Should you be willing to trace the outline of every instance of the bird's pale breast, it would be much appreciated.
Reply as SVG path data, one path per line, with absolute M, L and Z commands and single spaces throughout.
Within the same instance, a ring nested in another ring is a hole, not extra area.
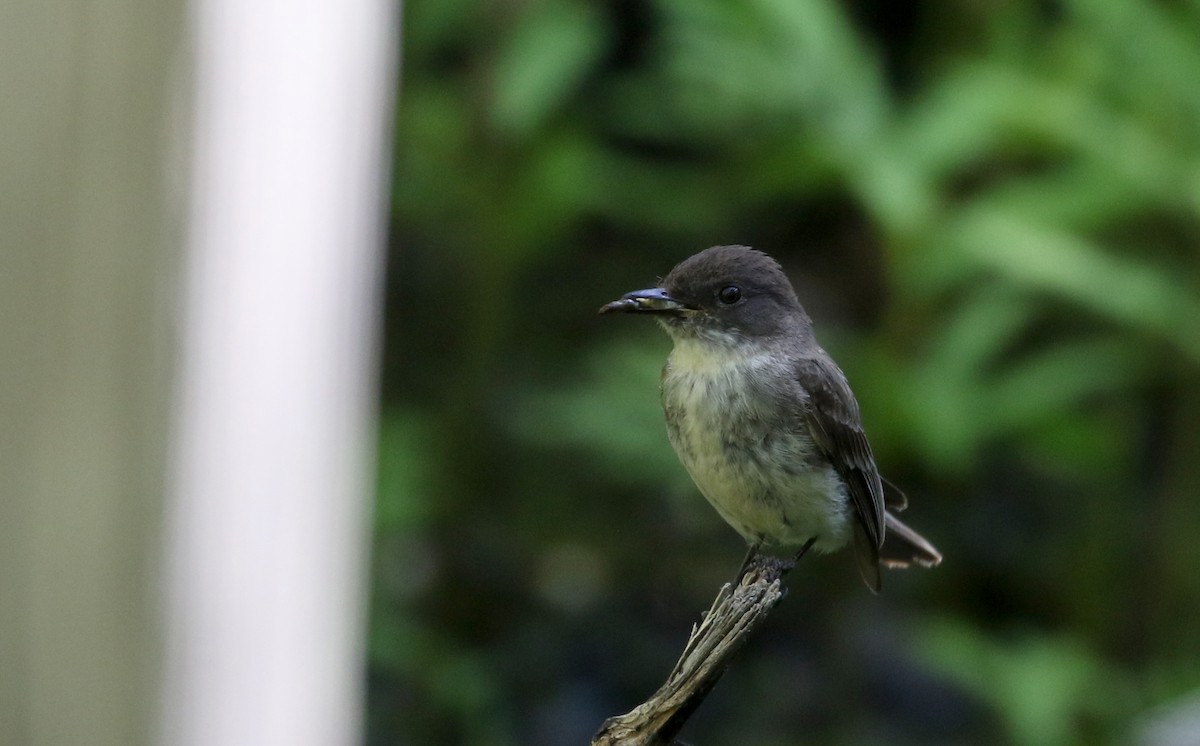
M 768 354 L 704 341 L 677 340 L 663 373 L 662 394 L 671 445 L 701 492 L 725 520 L 749 542 L 784 548 L 798 546 L 815 536 L 818 550 L 829 551 L 844 545 L 849 535 L 849 513 L 845 487 L 836 472 L 816 447 L 793 403 L 791 410 L 781 402 L 795 401 L 791 371 L 779 368 Z

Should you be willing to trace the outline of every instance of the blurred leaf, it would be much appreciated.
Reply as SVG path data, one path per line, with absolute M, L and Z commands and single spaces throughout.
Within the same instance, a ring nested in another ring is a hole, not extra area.
M 533 3 L 511 33 L 504 36 L 504 46 L 496 62 L 492 119 L 498 130 L 519 139 L 528 138 L 555 111 L 561 108 L 570 94 L 600 58 L 608 34 L 605 19 L 593 4 L 563 1 L 553 2 L 543 0 Z
M 1200 301 L 1189 287 L 1152 265 L 1104 252 L 1084 239 L 1052 228 L 1028 223 L 1017 217 L 991 211 L 976 210 L 964 216 L 959 232 L 963 249 L 983 265 L 1012 281 L 1054 294 L 1121 323 L 1149 331 L 1172 343 L 1195 363 L 1200 363 Z
M 1191 71 L 1200 69 L 1200 13 L 1195 5 L 1167 5 L 1111 2 L 1104 0 L 1073 0 L 1066 4 L 1070 12 L 1083 22 L 1083 27 L 1110 55 L 1106 69 L 1115 73 L 1111 79 L 1136 106 L 1154 112 L 1156 124 L 1184 126 L 1193 136 L 1198 135 L 1197 124 L 1200 120 L 1200 100 Z
M 793 133 L 802 125 L 808 138 L 818 138 L 843 161 L 851 160 L 885 122 L 888 111 L 886 95 L 872 57 L 837 6 L 823 0 L 755 0 L 731 4 L 722 0 L 657 0 L 664 32 L 651 69 L 625 77 L 613 93 L 614 120 L 625 133 L 642 139 L 698 143 L 722 141 L 724 146 L 734 146 L 765 134 Z
M 987 193 L 988 205 L 1000 213 L 1019 215 L 1035 224 L 1052 225 L 1073 232 L 1082 232 L 1102 230 L 1151 212 L 1161 201 L 1154 195 L 1137 187 L 1103 163 L 1079 160 L 1059 166 L 1042 173 L 1032 174 L 998 184 Z
M 504 239 L 495 248 L 506 252 L 507 259 L 523 262 L 555 249 L 561 235 L 575 224 L 581 214 L 593 210 L 611 184 L 605 178 L 608 170 L 605 155 L 586 134 L 572 128 L 558 128 L 539 139 L 523 156 L 518 166 L 509 168 L 506 176 L 498 176 L 496 180 L 507 182 L 507 191 L 499 196 L 498 217 L 503 220 Z M 594 178 L 582 179 L 579 174 L 591 174 Z
M 940 207 L 935 183 L 928 174 L 914 163 L 910 153 L 892 147 L 890 143 L 878 143 L 874 147 L 860 149 L 850 179 L 859 197 L 869 209 L 886 236 L 898 242 L 912 240 L 928 230 Z
M 1068 82 L 1056 81 L 1039 72 L 1023 71 L 993 63 L 968 66 L 947 77 L 912 108 L 900 131 L 900 145 L 925 169 L 946 177 L 991 156 L 1017 153 L 1063 158 L 1069 156 L 1087 158 L 1083 165 L 1105 169 L 1132 188 L 1172 201 L 1180 198 L 1179 187 L 1186 181 L 1187 166 L 1196 167 L 1196 158 L 1179 162 L 1179 152 L 1165 146 L 1151 119 L 1134 112 L 1118 109 L 1110 102 Z
M 995 151 L 1004 138 L 1008 120 L 1007 111 L 1013 107 L 1027 105 L 1027 98 L 1022 91 L 1015 89 L 1011 72 L 998 71 L 979 64 L 969 64 L 953 70 L 933 85 L 901 115 L 895 131 L 896 147 L 909 155 L 921 172 L 940 178 Z
M 587 452 L 602 462 L 614 481 L 631 486 L 643 486 L 648 483 L 691 485 L 667 442 L 659 394 L 659 375 L 667 353 L 667 342 L 660 340 L 656 343 L 621 340 L 591 353 L 587 366 L 588 374 L 576 385 L 555 390 L 527 392 L 511 418 L 514 431 L 520 438 L 543 448 L 573 448 Z
M 1074 410 L 1091 398 L 1106 394 L 1118 395 L 1133 388 L 1149 366 L 1147 358 L 1126 342 L 1115 339 L 1099 339 L 1070 343 L 1027 355 L 1007 367 L 986 390 L 994 426 L 997 431 L 1014 431 L 1060 418 L 1062 412 Z
M 605 163 L 603 177 L 610 188 L 599 196 L 599 211 L 619 225 L 680 232 L 686 235 L 711 236 L 727 224 L 738 207 L 742 205 L 738 194 L 716 188 L 704 169 L 693 165 L 668 163 L 648 164 L 638 159 L 615 155 Z
M 1103 720 L 1115 719 L 1120 712 L 1119 707 L 1126 694 L 1098 656 L 1071 638 L 1028 635 L 1007 641 L 995 640 L 982 631 L 959 621 L 945 620 L 926 624 L 922 629 L 925 636 L 920 646 L 927 661 L 992 703 L 1007 723 L 1011 742 L 1023 746 L 1060 746 L 1064 744 L 1088 742 L 1080 725 L 1081 715 Z
M 936 344 L 925 353 L 921 365 L 915 368 L 908 391 L 919 393 L 905 399 L 915 435 L 925 447 L 929 456 L 945 468 L 962 469 L 971 462 L 985 438 L 994 435 L 994 423 L 986 400 L 987 390 L 979 385 L 989 368 L 1033 318 L 1034 306 L 1030 299 L 1006 286 L 991 285 L 974 292 L 950 315 L 934 336 Z

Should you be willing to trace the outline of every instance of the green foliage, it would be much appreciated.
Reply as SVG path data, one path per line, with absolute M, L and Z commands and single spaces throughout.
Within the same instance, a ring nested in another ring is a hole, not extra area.
M 619 342 L 596 349 L 586 365 L 588 373 L 572 388 L 539 389 L 530 392 L 511 420 L 515 437 L 534 446 L 584 449 L 611 475 L 611 479 L 633 488 L 675 480 L 685 487 L 686 476 L 666 442 L 657 392 L 658 373 L 664 354 L 664 344 L 640 345 Z
M 695 495 L 664 440 L 655 380 L 668 343 L 651 330 L 592 316 L 599 304 L 650 282 L 683 256 L 712 243 L 754 243 L 781 259 L 858 394 L 878 459 L 912 497 L 911 519 L 946 552 L 946 565 L 931 573 L 896 576 L 880 605 L 862 606 L 862 625 L 835 624 L 839 610 L 864 601 L 845 557 L 824 560 L 792 582 L 805 616 L 778 618 L 790 641 L 747 651 L 742 688 L 725 694 L 727 711 L 756 712 L 781 697 L 794 706 L 752 723 L 765 744 L 803 732 L 817 742 L 1093 743 L 1120 740 L 1130 715 L 1200 685 L 1200 643 L 1190 627 L 1200 592 L 1195 581 L 1200 400 L 1200 120 L 1200 5 L 1089 1 L 921 6 L 805 0 L 646 0 L 608 5 L 571 0 L 413 0 L 405 5 L 404 75 L 397 130 L 393 257 L 371 639 L 374 693 L 371 718 L 373 742 L 560 743 L 583 741 L 604 716 L 633 704 L 656 683 L 688 621 L 737 562 L 738 543 Z M 897 713 L 872 698 L 900 669 L 860 653 L 898 623 L 922 675 L 903 688 L 925 703 Z M 930 678 L 956 691 L 955 705 L 931 706 Z M 592 591 L 564 596 L 572 571 Z M 396 700 L 412 715 L 390 720 Z M 904 615 L 910 603 L 931 615 Z
M 603 19 L 593 7 L 580 2 L 541 3 L 524 16 L 506 38 L 496 63 L 493 99 L 491 107 L 492 125 L 497 132 L 518 141 L 527 139 L 544 126 L 598 61 L 604 40 Z
M 1072 640 L 1030 635 L 1010 640 L 998 640 L 966 625 L 953 621 L 935 621 L 923 625 L 925 638 L 918 648 L 934 668 L 942 670 L 994 705 L 1003 718 L 1008 742 L 1022 746 L 1046 746 L 1094 743 L 1096 724 L 1112 725 L 1128 704 L 1120 679 L 1083 646 Z

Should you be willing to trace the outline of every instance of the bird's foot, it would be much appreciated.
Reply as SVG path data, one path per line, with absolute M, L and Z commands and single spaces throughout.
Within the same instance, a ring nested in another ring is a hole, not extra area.
M 748 575 L 752 573 L 770 582 L 780 579 L 793 569 L 799 561 L 813 546 L 817 537 L 813 537 L 806 542 L 795 555 L 788 557 L 777 557 L 761 553 L 759 544 L 751 545 L 739 571 L 735 585 L 742 583 Z

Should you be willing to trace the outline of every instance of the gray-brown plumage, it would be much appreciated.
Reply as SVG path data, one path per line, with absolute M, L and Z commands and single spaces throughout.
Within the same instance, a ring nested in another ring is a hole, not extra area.
M 904 495 L 880 478 L 863 426 L 858 404 L 842 371 L 815 340 L 810 321 L 779 265 L 766 254 L 743 246 L 716 246 L 677 264 L 659 287 L 629 293 L 600 311 L 655 314 L 675 342 L 662 376 L 663 403 L 671 444 L 703 495 L 751 545 L 769 550 L 796 549 L 812 539 L 818 552 L 841 548 L 853 536 L 860 573 L 872 591 L 880 589 L 880 565 L 900 567 L 915 563 L 933 567 L 942 559 L 932 545 L 889 513 L 905 508 Z

